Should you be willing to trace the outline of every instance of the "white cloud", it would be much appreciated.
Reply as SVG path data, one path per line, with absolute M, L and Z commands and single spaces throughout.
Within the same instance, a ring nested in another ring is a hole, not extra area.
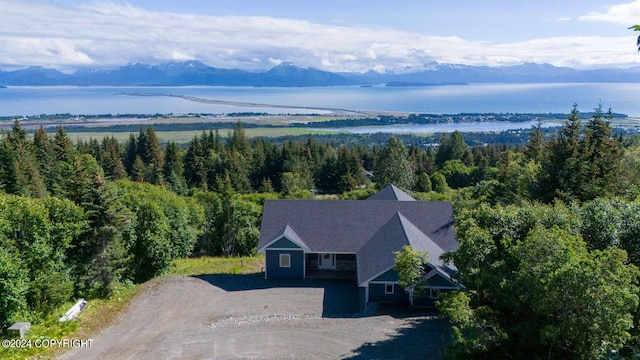
M 637 0 L 632 2 L 608 6 L 604 12 L 592 12 L 586 15 L 579 17 L 580 20 L 607 22 L 630 26 L 639 22 L 640 22 L 640 0 Z
M 264 17 L 208 16 L 193 14 L 156 12 L 138 8 L 128 4 L 104 1 L 78 7 L 64 7 L 48 3 L 0 0 L 3 15 L 0 24 L 0 67 L 8 68 L 20 65 L 40 65 L 66 69 L 89 66 L 100 67 L 115 67 L 129 62 L 154 63 L 195 59 L 215 67 L 263 70 L 285 61 L 332 71 L 365 71 L 369 70 L 407 72 L 425 69 L 433 62 L 496 66 L 535 62 L 582 68 L 640 64 L 640 60 L 629 37 L 553 37 L 506 43 L 472 41 L 458 37 L 431 36 L 387 28 L 338 25 L 324 25 L 298 20 Z

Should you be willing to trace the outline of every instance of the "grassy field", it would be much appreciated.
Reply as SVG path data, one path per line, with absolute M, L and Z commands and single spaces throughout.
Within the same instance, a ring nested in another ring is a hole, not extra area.
M 312 130 L 301 128 L 249 128 L 244 130 L 248 137 L 273 137 L 293 135 L 324 134 L 336 134 L 339 132 L 334 132 L 318 130 Z M 121 142 L 128 140 L 130 132 L 68 132 L 68 136 L 75 141 L 79 140 L 86 141 L 93 139 L 102 140 L 105 136 L 110 137 L 112 136 Z M 172 141 L 176 143 L 187 143 L 191 141 L 194 136 L 199 136 L 202 132 L 202 130 L 192 131 L 171 131 L 167 132 L 159 131 L 155 132 L 158 139 L 162 142 Z M 221 136 L 226 137 L 229 130 L 226 129 L 219 131 Z
M 206 257 L 179 259 L 174 261 L 172 265 L 171 273 L 175 275 L 185 275 L 224 274 L 250 274 L 262 272 L 264 264 L 264 256 L 254 256 L 252 257 L 234 257 L 230 258 L 212 257 Z
M 229 123 L 234 124 L 239 121 L 245 123 L 261 125 L 279 125 L 284 126 L 294 123 L 311 123 L 332 120 L 359 119 L 357 118 L 374 117 L 381 114 L 377 112 L 354 114 L 345 115 L 343 114 L 332 114 L 310 115 L 301 114 L 287 115 L 260 115 L 226 116 L 222 115 L 218 116 L 170 116 L 172 115 L 158 116 L 134 115 L 134 117 L 84 118 L 80 117 L 76 118 L 50 118 L 44 117 L 21 120 L 21 126 L 28 128 L 36 128 L 40 125 L 49 126 L 61 124 L 66 127 L 71 126 L 82 126 L 87 128 L 123 125 L 137 125 L 146 126 L 156 124 L 188 124 L 211 123 Z M 0 120 L 0 127 L 5 128 L 12 128 L 15 119 L 7 119 L 5 120 Z M 406 115 L 402 113 L 384 113 L 402 116 Z
M 239 121 L 268 126 L 278 125 L 285 126 L 276 128 L 270 127 L 245 128 L 245 132 L 248 137 L 272 137 L 306 135 L 317 135 L 336 134 L 340 132 L 321 130 L 312 130 L 307 128 L 285 127 L 293 122 L 306 122 L 310 123 L 331 120 L 351 118 L 358 118 L 358 116 L 332 115 L 271 115 L 267 116 L 223 117 L 204 118 L 200 117 L 165 117 L 146 119 L 127 119 L 120 120 L 116 119 L 112 121 L 96 123 L 85 122 L 81 120 L 76 125 L 82 124 L 87 128 L 98 126 L 102 127 L 110 125 L 138 125 L 142 127 L 155 124 L 218 122 L 235 122 Z M 132 132 L 116 132 L 104 131 L 82 132 L 73 132 L 73 128 L 68 128 L 68 134 L 71 139 L 86 141 L 93 139 L 101 140 L 105 136 L 115 138 L 122 143 L 127 140 Z M 157 131 L 156 135 L 161 142 L 171 141 L 181 144 L 190 142 L 194 137 L 201 134 L 203 130 L 167 131 Z M 627 128 L 640 128 L 640 118 L 629 117 L 612 119 L 612 126 Z M 221 136 L 226 137 L 231 129 L 218 130 Z M 406 132 L 418 136 L 424 136 L 433 135 L 430 133 L 416 133 Z M 550 120 L 561 126 L 565 120 Z M 8 121 L 4 126 L 10 126 Z M 370 116 L 377 116 L 373 112 Z M 382 126 L 381 130 L 389 126 Z M 401 116 L 405 114 L 393 114 Z

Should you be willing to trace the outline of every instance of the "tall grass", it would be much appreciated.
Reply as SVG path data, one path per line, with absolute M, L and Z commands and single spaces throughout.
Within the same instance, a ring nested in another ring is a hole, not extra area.
M 229 258 L 215 257 L 206 257 L 178 259 L 173 261 L 171 269 L 171 274 L 178 275 L 194 275 L 217 274 L 250 274 L 262 272 L 264 264 L 264 256 L 254 256 L 252 257 L 233 257 Z

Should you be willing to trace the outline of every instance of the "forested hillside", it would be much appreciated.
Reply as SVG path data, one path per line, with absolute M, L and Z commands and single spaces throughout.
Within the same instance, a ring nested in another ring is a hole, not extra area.
M 362 144 L 337 145 L 311 137 L 303 141 L 274 142 L 264 138 L 248 139 L 240 123 L 224 137 L 216 131 L 203 132 L 183 148 L 173 143 L 160 144 L 151 126 L 132 135 L 124 145 L 109 137 L 74 144 L 61 126 L 52 137 L 42 127 L 30 138 L 17 120 L 0 142 L 0 327 L 18 320 L 40 321 L 57 306 L 77 296 L 106 297 L 118 283 L 140 283 L 167 271 L 172 259 L 198 255 L 245 255 L 255 253 L 263 202 L 270 198 L 365 198 L 377 188 L 391 183 L 413 193 L 417 199 L 446 199 L 454 202 L 460 250 L 447 256 L 455 261 L 464 290 L 444 300 L 440 309 L 454 324 L 453 342 L 447 354 L 454 358 L 591 358 L 611 355 L 615 349 L 629 355 L 638 333 L 638 268 L 640 257 L 640 137 L 614 137 L 608 121 L 611 115 L 597 109 L 590 118 L 582 120 L 576 108 L 557 134 L 547 135 L 538 127 L 532 129 L 527 146 L 490 145 L 469 147 L 460 132 L 442 135 L 437 146 L 424 146 L 391 137 L 385 146 Z

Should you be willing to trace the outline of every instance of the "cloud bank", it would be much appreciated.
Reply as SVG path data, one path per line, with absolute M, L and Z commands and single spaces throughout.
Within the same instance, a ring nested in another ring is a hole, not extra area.
M 467 40 L 459 37 L 432 36 L 384 27 L 367 26 L 327 25 L 292 19 L 250 16 L 211 16 L 150 11 L 124 3 L 104 1 L 72 7 L 39 2 L 0 0 L 2 19 L 0 23 L 0 69 L 37 65 L 66 70 L 81 68 L 110 68 L 133 62 L 153 64 L 175 61 L 198 60 L 215 67 L 263 70 L 284 61 L 331 71 L 368 71 L 412 72 L 422 70 L 433 62 L 473 65 L 501 66 L 532 62 L 579 68 L 599 68 L 640 64 L 631 33 L 618 37 L 583 36 L 542 38 L 506 43 Z M 604 12 L 587 14 L 580 20 L 591 21 L 625 22 L 630 16 L 640 20 L 640 0 L 629 4 L 612 6 Z
M 637 0 L 630 3 L 627 3 L 609 6 L 604 12 L 591 12 L 588 14 L 579 18 L 581 20 L 605 22 L 630 26 L 640 22 L 640 0 Z

